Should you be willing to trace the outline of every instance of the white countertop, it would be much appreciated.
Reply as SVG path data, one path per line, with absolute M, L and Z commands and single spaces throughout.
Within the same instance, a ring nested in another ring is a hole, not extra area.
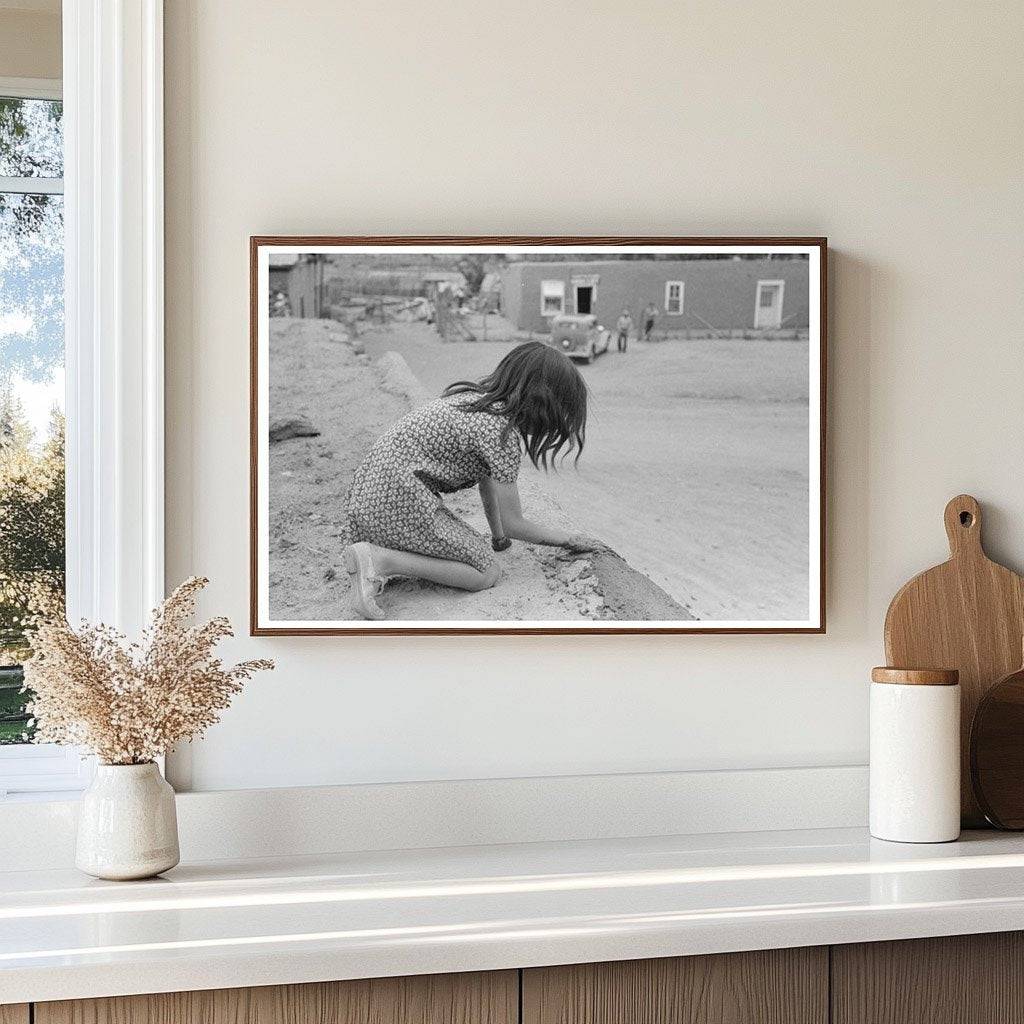
M 1024 836 L 986 832 L 967 833 L 958 844 L 907 846 L 872 841 L 862 829 L 819 830 L 487 846 L 181 865 L 160 879 L 138 883 L 105 883 L 68 871 L 0 873 L 0 1003 L 123 994 L 505 968 L 820 944 L 1024 929 Z

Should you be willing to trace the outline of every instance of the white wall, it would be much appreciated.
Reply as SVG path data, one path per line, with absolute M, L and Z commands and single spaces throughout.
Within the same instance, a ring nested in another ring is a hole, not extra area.
M 881 658 L 881 627 L 887 600 L 908 575 L 945 556 L 942 510 L 948 496 L 970 490 L 985 503 L 989 552 L 1019 568 L 1024 562 L 1023 398 L 1024 181 L 1024 5 L 934 1 L 626 2 L 314 0 L 298 6 L 271 0 L 167 1 L 168 271 L 168 582 L 198 570 L 214 579 L 207 607 L 247 622 L 247 237 L 252 233 L 828 234 L 831 243 L 828 635 L 803 637 L 239 639 L 230 653 L 276 657 L 278 672 L 255 683 L 193 755 L 193 784 L 200 789 L 532 774 L 856 763 L 866 759 L 866 681 Z

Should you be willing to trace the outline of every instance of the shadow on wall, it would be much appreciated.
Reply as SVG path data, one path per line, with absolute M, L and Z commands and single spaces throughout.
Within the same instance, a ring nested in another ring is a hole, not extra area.
M 848 603 L 839 606 L 836 572 L 826 572 L 827 601 L 832 622 L 843 621 L 843 631 L 854 637 L 871 631 L 881 637 L 881 624 L 869 622 L 870 594 L 869 586 L 870 492 L 869 486 L 871 422 L 871 365 L 875 342 L 872 331 L 871 308 L 879 299 L 879 293 L 890 289 L 886 277 L 877 267 L 835 249 L 830 249 L 828 270 L 829 350 L 827 354 L 827 443 L 826 488 L 827 568 L 843 565 L 843 589 Z M 838 347 L 835 338 L 852 338 L 857 343 Z M 857 595 L 855 607 L 849 603 L 853 593 Z

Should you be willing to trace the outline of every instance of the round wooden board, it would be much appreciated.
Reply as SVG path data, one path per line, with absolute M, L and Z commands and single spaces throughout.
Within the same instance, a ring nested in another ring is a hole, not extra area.
M 1024 830 L 1024 669 L 1020 669 L 994 684 L 981 699 L 973 720 L 970 737 L 970 769 L 974 795 L 986 819 L 997 828 Z

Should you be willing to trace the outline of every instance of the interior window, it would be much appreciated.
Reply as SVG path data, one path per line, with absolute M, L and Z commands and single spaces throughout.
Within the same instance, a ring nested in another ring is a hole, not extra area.
M 32 726 L 24 707 L 29 696 L 22 693 L 21 663 L 29 653 L 24 627 L 27 618 L 40 611 L 63 608 L 65 575 L 64 392 L 64 340 L 63 308 L 64 244 L 62 103 L 56 100 L 0 96 L 0 745 L 22 744 L 32 739 Z

